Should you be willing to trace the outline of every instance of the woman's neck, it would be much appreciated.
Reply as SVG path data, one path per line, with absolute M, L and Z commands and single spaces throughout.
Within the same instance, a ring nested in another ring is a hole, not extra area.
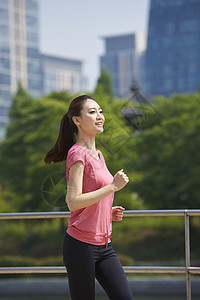
M 91 141 L 87 139 L 87 140 L 82 139 L 81 141 L 81 139 L 77 139 L 77 144 L 78 144 L 87 148 L 92 151 L 96 150 L 95 144 L 95 140 Z

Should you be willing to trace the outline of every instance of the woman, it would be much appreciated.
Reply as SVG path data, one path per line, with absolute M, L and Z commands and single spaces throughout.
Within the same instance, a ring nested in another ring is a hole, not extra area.
M 122 220 L 123 212 L 124 208 L 120 206 L 112 207 L 114 192 L 119 191 L 130 181 L 122 169 L 116 173 L 114 178 L 107 168 L 102 152 L 95 148 L 95 140 L 96 134 L 103 132 L 104 117 L 102 109 L 94 99 L 87 95 L 83 95 L 74 99 L 71 103 L 67 112 L 63 117 L 61 122 L 59 135 L 55 145 L 47 154 L 44 161 L 48 164 L 52 162 L 56 163 L 60 161 L 67 160 L 67 191 L 66 202 L 71 213 L 63 245 L 63 258 L 68 273 L 70 293 L 73 300 L 95 300 L 95 276 L 111 300 L 133 300 L 132 294 L 122 267 L 116 254 L 112 247 L 111 243 L 112 221 L 118 221 Z

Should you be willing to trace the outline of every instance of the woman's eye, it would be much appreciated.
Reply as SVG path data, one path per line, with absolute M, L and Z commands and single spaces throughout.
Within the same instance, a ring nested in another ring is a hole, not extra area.
M 94 113 L 96 111 L 90 111 L 90 113 Z M 103 113 L 103 111 L 100 111 L 100 113 Z

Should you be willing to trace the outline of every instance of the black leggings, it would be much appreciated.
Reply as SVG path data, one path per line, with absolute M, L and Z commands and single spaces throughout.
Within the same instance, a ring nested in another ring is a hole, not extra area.
M 95 276 L 111 300 L 132 300 L 133 298 L 127 279 L 120 262 L 110 243 L 106 249 L 106 245 L 99 246 L 82 242 L 72 237 L 66 233 L 63 248 L 63 258 L 68 274 L 70 293 L 73 300 L 95 300 Z

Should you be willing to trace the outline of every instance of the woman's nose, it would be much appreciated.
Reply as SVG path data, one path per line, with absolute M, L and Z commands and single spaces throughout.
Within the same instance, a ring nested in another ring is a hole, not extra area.
M 101 113 L 98 112 L 97 117 L 99 119 L 103 119 L 103 115 L 102 117 Z

